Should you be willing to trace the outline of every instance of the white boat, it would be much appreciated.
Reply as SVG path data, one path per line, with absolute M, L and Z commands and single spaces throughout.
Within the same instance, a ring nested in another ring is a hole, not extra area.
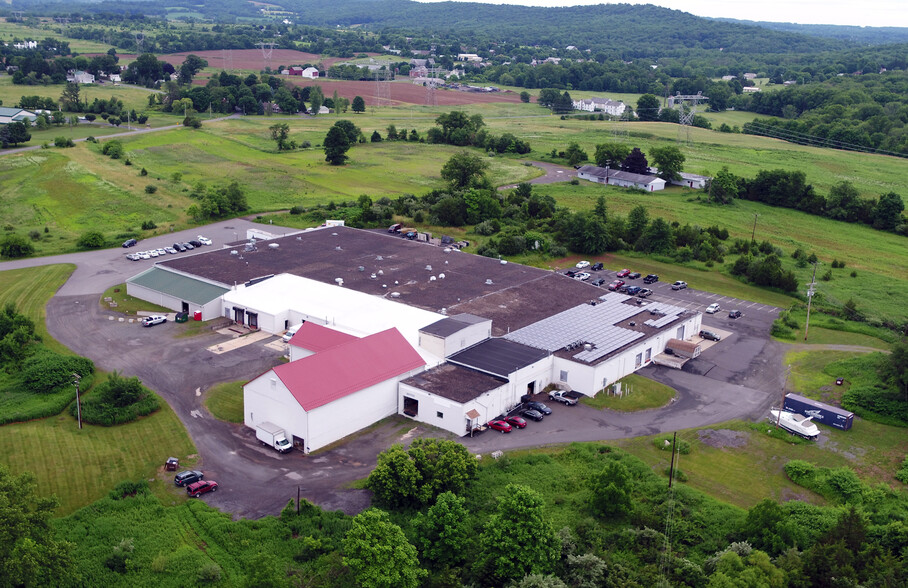
M 819 436 L 820 432 L 818 428 L 812 421 L 812 417 L 802 415 L 785 411 L 781 411 L 781 418 L 778 410 L 771 409 L 769 420 L 774 424 L 778 423 L 780 427 L 792 433 L 808 439 L 815 439 Z

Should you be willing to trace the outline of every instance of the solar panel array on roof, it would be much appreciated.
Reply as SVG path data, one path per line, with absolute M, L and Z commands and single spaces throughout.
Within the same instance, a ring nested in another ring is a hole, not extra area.
M 612 327 L 614 332 L 604 345 L 596 345 L 590 351 L 584 350 L 572 356 L 579 361 L 592 362 L 611 353 L 640 338 L 644 337 L 644 333 L 618 327 Z

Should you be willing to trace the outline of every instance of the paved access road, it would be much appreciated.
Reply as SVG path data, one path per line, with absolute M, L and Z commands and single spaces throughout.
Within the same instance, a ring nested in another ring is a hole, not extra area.
M 325 508 L 355 513 L 369 505 L 368 491 L 347 489 L 350 482 L 366 477 L 376 462 L 377 453 L 393 444 L 421 436 L 454 436 L 396 416 L 327 450 L 306 457 L 296 452 L 281 456 L 256 442 L 252 429 L 215 420 L 202 405 L 204 391 L 218 382 L 250 379 L 280 362 L 281 353 L 265 345 L 276 340 L 275 336 L 218 355 L 205 349 L 227 339 L 213 332 L 190 338 L 177 337 L 178 327 L 171 323 L 149 328 L 108 319 L 115 314 L 100 307 L 99 294 L 153 264 L 153 260 L 134 262 L 125 259 L 128 249 L 114 249 L 0 263 L 0 270 L 56 263 L 76 263 L 78 268 L 47 306 L 47 324 L 50 334 L 74 351 L 91 358 L 102 368 L 137 376 L 174 408 L 201 455 L 200 469 L 220 483 L 219 492 L 205 497 L 206 501 L 234 515 L 251 518 L 277 514 L 299 488 L 303 496 Z M 679 371 L 661 367 L 645 367 L 640 373 L 678 389 L 678 399 L 665 408 L 630 414 L 600 411 L 581 405 L 573 407 L 553 405 L 554 414 L 541 423 L 531 422 L 527 429 L 504 435 L 490 431 L 462 442 L 474 453 L 555 443 L 614 439 L 645 435 L 722 422 L 735 418 L 761 418 L 782 385 L 781 357 L 785 346 L 768 340 L 767 334 L 774 312 L 747 312 L 742 320 L 730 321 L 724 315 L 706 316 L 705 324 L 732 333 Z M 162 247 L 203 234 L 214 240 L 214 247 L 243 238 L 247 227 L 263 226 L 237 219 L 144 240 L 130 251 Z M 273 226 L 275 234 L 286 231 Z

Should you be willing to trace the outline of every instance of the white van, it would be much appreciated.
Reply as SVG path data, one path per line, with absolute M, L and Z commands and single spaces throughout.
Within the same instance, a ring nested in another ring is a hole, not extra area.
M 302 323 L 289 327 L 283 336 L 282 339 L 285 343 L 290 341 L 290 340 L 296 333 L 302 325 Z

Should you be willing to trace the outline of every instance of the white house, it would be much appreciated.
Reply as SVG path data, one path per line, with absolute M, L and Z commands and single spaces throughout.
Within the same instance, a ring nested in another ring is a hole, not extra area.
M 573 101 L 573 109 L 590 112 L 600 111 L 613 116 L 620 116 L 626 111 L 626 105 L 620 101 L 615 101 L 605 98 L 580 99 Z
M 395 328 L 362 338 L 356 338 L 272 369 L 244 385 L 244 424 L 253 428 L 263 422 L 271 422 L 283 428 L 294 446 L 308 452 L 322 448 L 397 412 L 398 406 L 398 382 L 422 370 L 425 364 L 423 359 L 407 342 Z
M 577 176 L 578 178 L 605 184 L 641 189 L 649 192 L 663 190 L 666 184 L 665 180 L 653 175 L 638 174 L 594 166 L 589 165 L 579 168 Z
M 319 70 L 314 67 L 306 67 L 300 75 L 305 78 L 313 79 L 317 79 L 319 76 Z

